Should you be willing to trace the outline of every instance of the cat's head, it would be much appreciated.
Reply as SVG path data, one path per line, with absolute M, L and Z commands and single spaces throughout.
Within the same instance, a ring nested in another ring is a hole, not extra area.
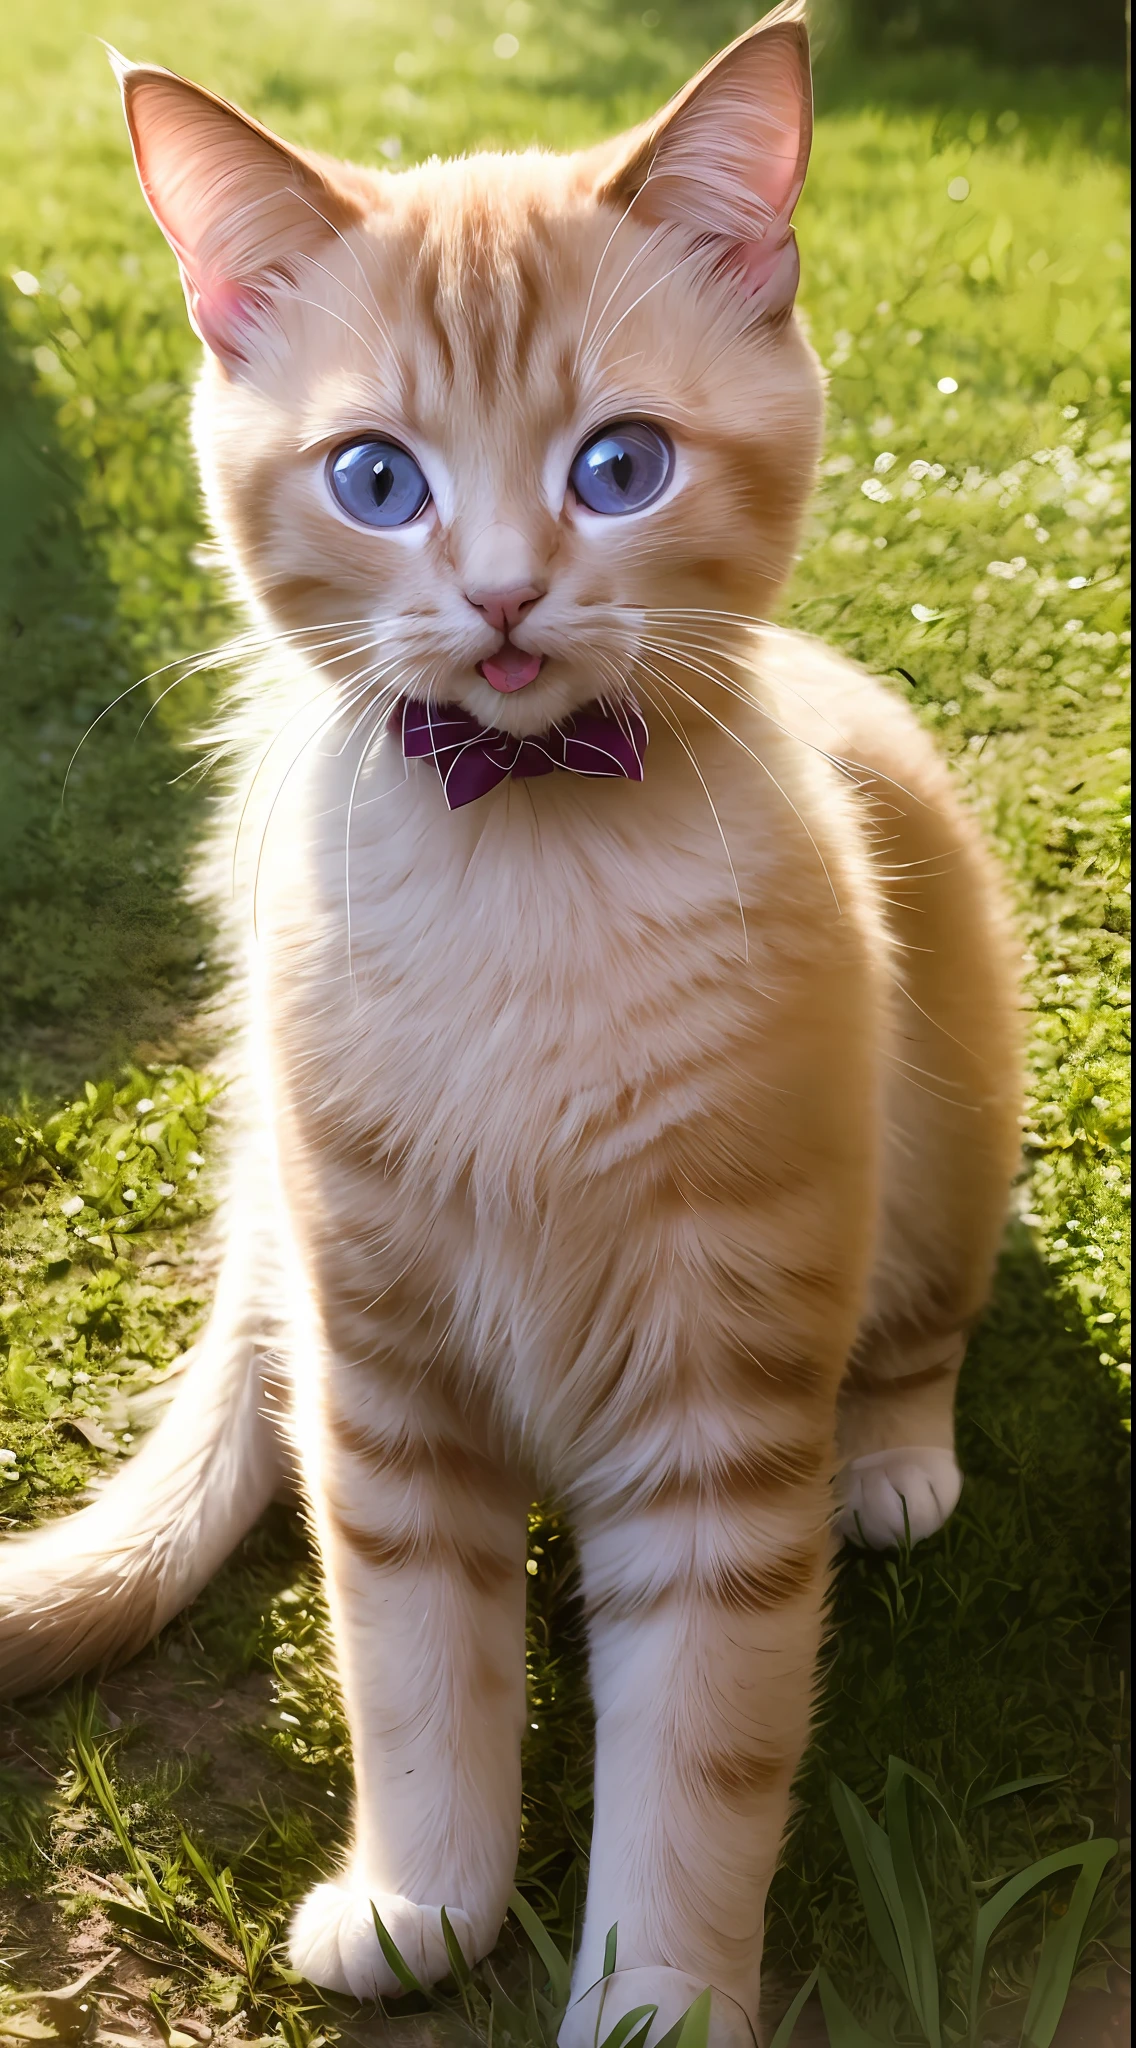
M 251 602 L 343 688 L 457 701 L 483 720 L 514 732 L 537 731 L 594 698 L 674 690 L 674 649 L 684 649 L 686 688 L 705 696 L 730 620 L 762 616 L 789 566 L 819 444 L 823 400 L 818 366 L 792 314 L 798 268 L 791 216 L 803 182 L 811 133 L 809 63 L 801 0 L 791 0 L 706 67 L 653 121 L 614 142 L 574 155 L 484 155 L 397 172 L 363 170 L 293 150 L 224 102 L 158 68 L 120 66 L 126 111 L 145 196 L 179 260 L 192 321 L 208 352 L 197 412 L 198 449 L 213 519 Z

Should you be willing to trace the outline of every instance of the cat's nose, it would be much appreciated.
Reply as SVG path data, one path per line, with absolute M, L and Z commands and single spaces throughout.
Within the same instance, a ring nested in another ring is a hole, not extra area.
M 517 625 L 527 612 L 545 593 L 544 589 L 534 584 L 526 584 L 503 589 L 475 589 L 466 592 L 467 601 L 478 611 L 495 630 L 508 633 Z

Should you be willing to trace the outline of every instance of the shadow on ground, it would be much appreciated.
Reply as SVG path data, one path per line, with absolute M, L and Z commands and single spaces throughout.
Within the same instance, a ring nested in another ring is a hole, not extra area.
M 193 791 L 175 781 L 188 759 L 158 718 L 138 727 L 151 702 L 144 686 L 100 723 L 79 755 L 62 796 L 68 763 L 92 720 L 139 677 L 146 657 L 118 617 L 117 596 L 81 518 L 82 476 L 63 443 L 51 404 L 35 387 L 0 309 L 0 1097 L 14 1098 L 24 1089 L 48 1098 L 152 1050 L 160 1054 L 181 1027 L 191 1001 L 205 933 L 179 892 L 201 804 Z
M 771 1897 L 767 1941 L 769 2004 L 773 2013 L 819 1957 L 860 2009 L 887 2011 L 887 1983 L 871 1962 L 861 1901 L 828 1805 L 827 1774 L 835 1771 L 873 1806 L 891 1753 L 916 1765 L 947 1793 L 983 1863 L 1008 1872 L 1094 1831 L 1123 1837 L 1128 1825 L 1122 1666 L 1126 1610 L 1126 1443 L 1110 1378 L 1078 1316 L 1022 1233 L 1011 1242 L 965 1369 L 958 1430 L 968 1485 L 948 1529 L 907 1556 L 844 1553 L 834 1589 L 834 1623 L 816 1735 L 799 1780 L 799 1816 Z M 280 1650 L 321 1625 L 306 1542 L 297 1516 L 276 1506 L 199 1600 L 147 1653 L 101 1686 L 102 1729 L 113 1736 L 116 1779 L 145 1840 L 173 1842 L 175 1823 L 231 1860 L 239 1891 L 256 1909 L 282 1911 L 335 1856 L 345 1831 L 350 1791 L 344 1733 L 331 1695 L 289 1697 L 298 1743 L 282 1727 Z M 570 1814 L 547 1795 L 557 1756 L 581 1759 L 565 1773 L 584 1782 L 578 1617 L 562 1567 L 544 1574 L 534 1584 L 533 1644 L 546 1637 L 539 1754 L 533 1753 L 522 1870 L 551 1926 L 567 1941 L 586 1806 Z M 52 1836 L 67 1890 L 98 1889 L 118 1863 L 114 1843 L 58 1797 L 69 1694 L 7 1712 L 1 1725 L 10 1821 L 30 1847 Z M 38 1986 L 64 1980 L 120 1948 L 92 1993 L 139 1992 L 130 1936 L 94 1909 L 75 1922 L 12 1889 L 0 1906 L 20 1942 L 19 1977 Z M 1110 1872 L 1093 1913 L 1095 1979 L 1079 1992 L 1057 2040 L 1066 2048 L 1112 2044 L 1125 1999 L 1106 1963 L 1119 1912 L 1118 1875 Z M 929 1879 L 941 1963 L 964 1937 L 954 1877 L 932 1862 Z M 1026 1988 L 1010 1968 L 989 2041 L 1016 2040 Z M 1011 1951 L 1035 1941 L 1036 1900 L 1008 1930 Z M 982 1807 L 977 1796 L 1018 1777 L 1047 1781 Z M 378 2038 L 366 2019 L 348 2025 L 351 2038 Z M 806 2014 L 800 2048 L 824 2037 Z M 190 1996 L 189 2020 L 217 2024 Z M 959 1810 L 959 1787 L 977 1799 L 969 1816 Z M 147 1968 L 159 1976 L 164 1964 L 149 1948 Z

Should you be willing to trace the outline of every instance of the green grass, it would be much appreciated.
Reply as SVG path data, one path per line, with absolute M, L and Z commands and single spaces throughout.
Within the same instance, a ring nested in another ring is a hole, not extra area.
M 770 1977 L 784 2000 L 817 1966 L 880 2040 L 919 2040 L 909 2006 L 879 1952 L 829 1789 L 833 1772 L 878 1811 L 892 1754 L 926 1773 L 952 1818 L 923 1823 L 920 1849 L 951 2040 L 974 1905 L 1039 1858 L 1127 1830 L 1124 1664 L 1128 1134 L 1126 1064 L 1127 310 L 1122 118 L 1113 80 L 977 73 L 964 58 L 906 59 L 870 73 L 844 54 L 821 66 L 815 163 L 800 218 L 805 306 L 832 382 L 828 448 L 811 531 L 782 616 L 853 652 L 910 694 L 952 758 L 1006 864 L 1029 954 L 1031 1093 L 1024 1179 L 994 1298 L 963 1375 L 959 1437 L 969 1485 L 948 1530 L 907 1557 L 845 1556 L 837 1577 L 820 1715 L 769 1917 Z M 171 262 L 138 196 L 96 30 L 128 51 L 188 70 L 299 140 L 356 156 L 588 139 L 641 116 L 743 22 L 734 6 L 469 5 L 412 21 L 390 0 L 163 7 L 139 0 L 128 19 L 78 0 L 55 0 L 10 22 L 0 104 L 0 240 L 18 285 L 0 279 L 0 1089 L 0 1445 L 0 1525 L 63 1507 L 96 1467 L 112 1465 L 209 1297 L 208 1168 L 219 1134 L 204 997 L 217 985 L 208 923 L 176 893 L 206 802 L 183 742 L 216 694 L 213 680 L 147 683 L 97 725 L 59 799 L 67 762 L 89 721 L 135 680 L 233 630 L 204 542 L 184 423 L 195 358 Z M 105 1925 L 150 1957 L 144 1984 L 106 1973 L 160 2042 L 185 2014 L 299 2047 L 322 2031 L 358 2038 L 357 2017 L 286 1981 L 271 1950 L 287 1908 L 336 1849 L 350 1792 L 346 1740 L 323 1654 L 319 1586 L 295 1520 L 279 1509 L 127 1681 L 7 1716 L 0 1753 L 0 1912 L 23 1984 L 77 1978 L 66 1947 Z M 589 1729 L 568 1537 L 543 1514 L 532 1528 L 531 1703 L 521 1887 L 563 1949 L 578 1911 L 589 1816 Z M 989 2039 L 1017 2039 L 1043 1944 L 1072 1916 L 1070 1873 L 1020 1902 L 991 1947 Z M 1119 1987 L 1123 1857 L 1107 1864 L 1079 1942 L 1081 1995 Z M 542 1972 L 514 1928 L 499 1966 L 521 2018 L 495 2005 L 497 2033 L 527 2044 L 549 2028 Z M 83 1993 L 42 2022 L 75 2039 Z M 0 2036 L 34 2009 L 11 2003 Z

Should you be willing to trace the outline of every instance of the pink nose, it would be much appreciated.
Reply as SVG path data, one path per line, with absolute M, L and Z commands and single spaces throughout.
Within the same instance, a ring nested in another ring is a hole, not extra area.
M 543 589 L 530 585 L 497 590 L 476 590 L 465 593 L 468 601 L 495 630 L 508 633 L 517 625 L 525 614 L 544 594 Z

